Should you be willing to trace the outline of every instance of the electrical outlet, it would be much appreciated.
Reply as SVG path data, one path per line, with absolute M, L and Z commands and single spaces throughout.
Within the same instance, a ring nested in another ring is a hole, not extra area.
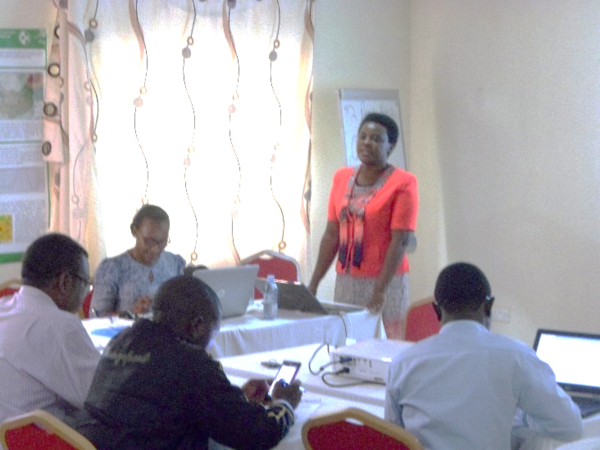
M 492 311 L 492 320 L 494 321 L 507 323 L 510 322 L 510 310 L 507 308 L 494 308 Z

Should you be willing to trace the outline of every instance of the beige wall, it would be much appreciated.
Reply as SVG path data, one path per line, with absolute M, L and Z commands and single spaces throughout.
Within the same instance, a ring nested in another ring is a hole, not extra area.
M 495 309 L 509 314 L 509 322 L 494 321 L 494 329 L 531 344 L 537 327 L 550 327 L 593 332 L 600 332 L 600 312 L 595 306 L 600 288 L 599 277 L 594 273 L 599 266 L 600 242 L 596 229 L 600 223 L 599 79 L 600 3 L 592 1 L 538 0 L 422 0 L 410 2 L 317 1 L 315 58 L 313 239 L 312 250 L 315 255 L 325 221 L 326 198 L 333 170 L 343 164 L 339 114 L 335 92 L 338 87 L 400 88 L 409 167 L 419 180 L 421 206 L 418 227 L 419 248 L 411 258 L 411 301 L 430 295 L 438 272 L 446 263 L 461 260 L 474 262 L 488 274 L 497 300 Z M 332 273 L 320 291 L 326 298 L 332 294 Z
M 600 102 L 600 22 L 600 3 L 595 1 L 489 0 L 421 0 L 412 4 L 411 110 L 413 114 L 411 153 L 417 155 L 425 148 L 438 158 L 448 261 L 467 260 L 478 264 L 489 276 L 497 300 L 495 308 L 509 311 L 510 323 L 494 322 L 496 330 L 532 343 L 536 328 L 547 327 L 593 332 L 600 332 L 600 310 L 596 307 L 600 290 L 599 264 L 600 238 L 597 230 L 600 223 L 600 128 L 598 123 Z M 435 261 L 426 267 L 415 264 L 414 271 L 435 270 Z M 428 168 L 417 165 L 417 177 Z

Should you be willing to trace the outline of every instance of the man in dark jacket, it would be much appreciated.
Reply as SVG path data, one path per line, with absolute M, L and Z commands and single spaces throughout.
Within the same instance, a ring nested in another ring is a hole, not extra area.
M 155 298 L 154 321 L 140 319 L 133 327 L 122 332 L 109 343 L 100 362 L 83 409 L 70 423 L 101 449 L 160 449 L 207 448 L 209 438 L 229 447 L 243 449 L 265 449 L 273 447 L 286 435 L 294 420 L 293 410 L 300 401 L 301 391 L 297 384 L 289 385 L 277 384 L 271 400 L 266 398 L 267 383 L 253 379 L 242 390 L 229 382 L 219 362 L 213 360 L 206 350 L 220 326 L 221 312 L 218 297 L 204 282 L 192 277 L 182 276 L 163 283 Z

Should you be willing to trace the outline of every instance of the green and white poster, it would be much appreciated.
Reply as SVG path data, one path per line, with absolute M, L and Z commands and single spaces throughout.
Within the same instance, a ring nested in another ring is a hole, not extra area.
M 46 231 L 48 218 L 47 165 L 43 160 L 41 151 L 43 126 L 44 80 L 46 65 L 46 30 L 28 29 L 0 29 L 0 262 L 18 261 L 30 242 Z

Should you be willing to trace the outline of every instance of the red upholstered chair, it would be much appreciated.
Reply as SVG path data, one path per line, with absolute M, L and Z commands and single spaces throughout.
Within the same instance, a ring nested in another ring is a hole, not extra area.
M 82 435 L 51 414 L 41 410 L 36 410 L 27 414 L 6 420 L 0 426 L 0 442 L 5 450 L 10 450 L 95 450 L 94 445 Z
M 405 340 L 415 342 L 435 334 L 439 333 L 441 326 L 438 318 L 433 307 L 434 297 L 428 297 L 410 305 L 407 315 L 405 329 Z
M 270 274 L 274 275 L 275 279 L 290 281 L 300 281 L 300 270 L 297 261 L 293 258 L 284 254 L 270 250 L 263 250 L 240 261 L 238 265 L 246 265 L 255 264 L 259 265 L 258 277 L 265 278 Z M 262 298 L 262 294 L 255 288 L 255 299 Z
M 19 291 L 21 284 L 21 280 L 17 279 L 12 279 L 0 284 L 0 297 L 11 295 Z
M 90 291 L 86 296 L 82 304 L 82 309 L 83 317 L 87 319 L 88 318 L 90 317 L 90 311 L 91 303 L 93 292 L 93 286 L 90 286 Z
M 399 426 L 358 408 L 347 408 L 342 410 L 311 418 L 305 423 L 302 429 L 302 438 L 306 450 L 345 450 L 349 449 L 360 450 L 423 450 L 422 446 L 412 434 Z

